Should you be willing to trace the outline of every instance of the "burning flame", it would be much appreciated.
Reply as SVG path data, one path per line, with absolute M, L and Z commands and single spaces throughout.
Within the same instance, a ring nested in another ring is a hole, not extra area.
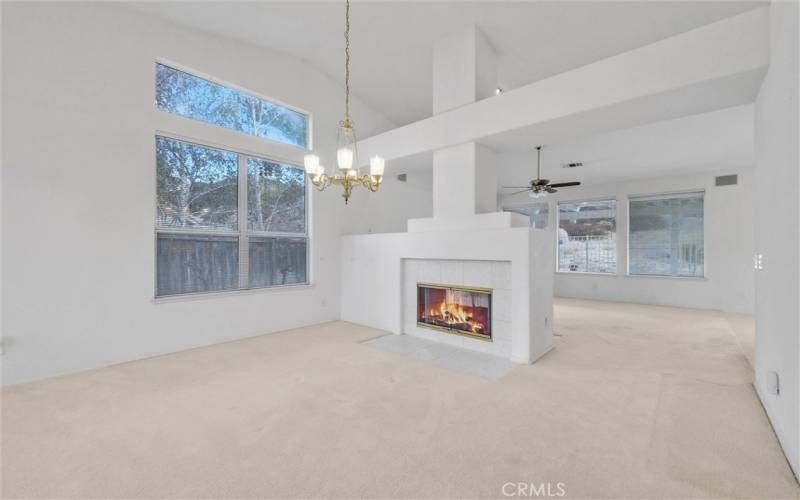
M 430 316 L 434 317 L 439 316 L 444 321 L 449 324 L 464 324 L 468 325 L 473 333 L 481 333 L 484 329 L 484 325 L 477 321 L 474 321 L 471 315 L 463 308 L 459 305 L 444 301 L 440 303 L 438 314 L 434 309 L 430 309 Z
M 442 302 L 440 305 L 440 313 L 442 317 L 447 319 L 450 323 L 467 323 L 471 317 L 468 317 L 466 311 L 461 306 L 450 303 Z

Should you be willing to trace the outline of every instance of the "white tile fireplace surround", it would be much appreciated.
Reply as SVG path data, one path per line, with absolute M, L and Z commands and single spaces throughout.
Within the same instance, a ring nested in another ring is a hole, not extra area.
M 518 363 L 532 363 L 552 348 L 552 329 L 554 236 L 551 229 L 534 229 L 529 227 L 527 218 L 518 214 L 504 212 L 475 215 L 468 217 L 470 224 L 459 224 L 449 220 L 409 220 L 409 232 L 342 236 L 341 250 L 341 316 L 343 320 L 384 330 L 396 334 L 407 334 L 500 356 Z M 493 329 L 495 337 L 492 342 L 416 327 L 416 299 L 412 300 L 411 286 L 416 291 L 417 282 L 493 289 Z
M 507 261 L 444 260 L 439 259 L 403 259 L 403 318 L 402 333 L 449 345 L 500 356 L 507 358 L 511 358 L 511 342 L 512 320 L 511 262 Z M 472 338 L 454 333 L 418 326 L 417 284 L 438 284 L 443 285 L 482 288 L 491 290 L 491 313 L 490 322 L 491 340 Z

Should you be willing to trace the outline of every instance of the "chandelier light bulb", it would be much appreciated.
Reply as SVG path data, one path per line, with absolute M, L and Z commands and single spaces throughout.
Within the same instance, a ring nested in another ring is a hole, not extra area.
M 370 160 L 370 174 L 373 176 L 381 176 L 384 174 L 385 166 L 385 161 L 382 157 L 375 155 Z
M 306 172 L 310 175 L 319 175 L 321 172 L 321 167 L 319 161 L 319 157 L 313 154 L 309 154 L 304 156 L 304 164 Z
M 344 147 L 337 150 L 337 162 L 339 169 L 344 170 L 351 170 L 353 167 L 354 154 L 352 149 Z

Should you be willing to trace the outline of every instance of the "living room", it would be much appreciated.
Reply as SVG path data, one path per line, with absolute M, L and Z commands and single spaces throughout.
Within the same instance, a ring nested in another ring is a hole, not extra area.
M 9 498 L 492 498 L 548 496 L 579 498 L 797 498 L 800 451 L 800 195 L 798 2 L 394 2 L 350 1 L 322 2 L 2 2 L 2 496 Z

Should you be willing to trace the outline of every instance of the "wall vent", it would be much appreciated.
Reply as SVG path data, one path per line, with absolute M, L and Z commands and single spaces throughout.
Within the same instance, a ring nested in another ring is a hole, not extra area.
M 582 167 L 584 163 L 580 162 L 573 162 L 571 163 L 567 163 L 562 165 L 563 168 L 573 168 Z
M 406 182 L 407 180 L 407 175 L 408 174 L 405 173 L 397 175 L 397 180 L 401 182 Z
M 730 175 L 717 176 L 715 179 L 715 185 L 718 186 L 736 185 L 738 182 L 738 175 L 734 174 Z

